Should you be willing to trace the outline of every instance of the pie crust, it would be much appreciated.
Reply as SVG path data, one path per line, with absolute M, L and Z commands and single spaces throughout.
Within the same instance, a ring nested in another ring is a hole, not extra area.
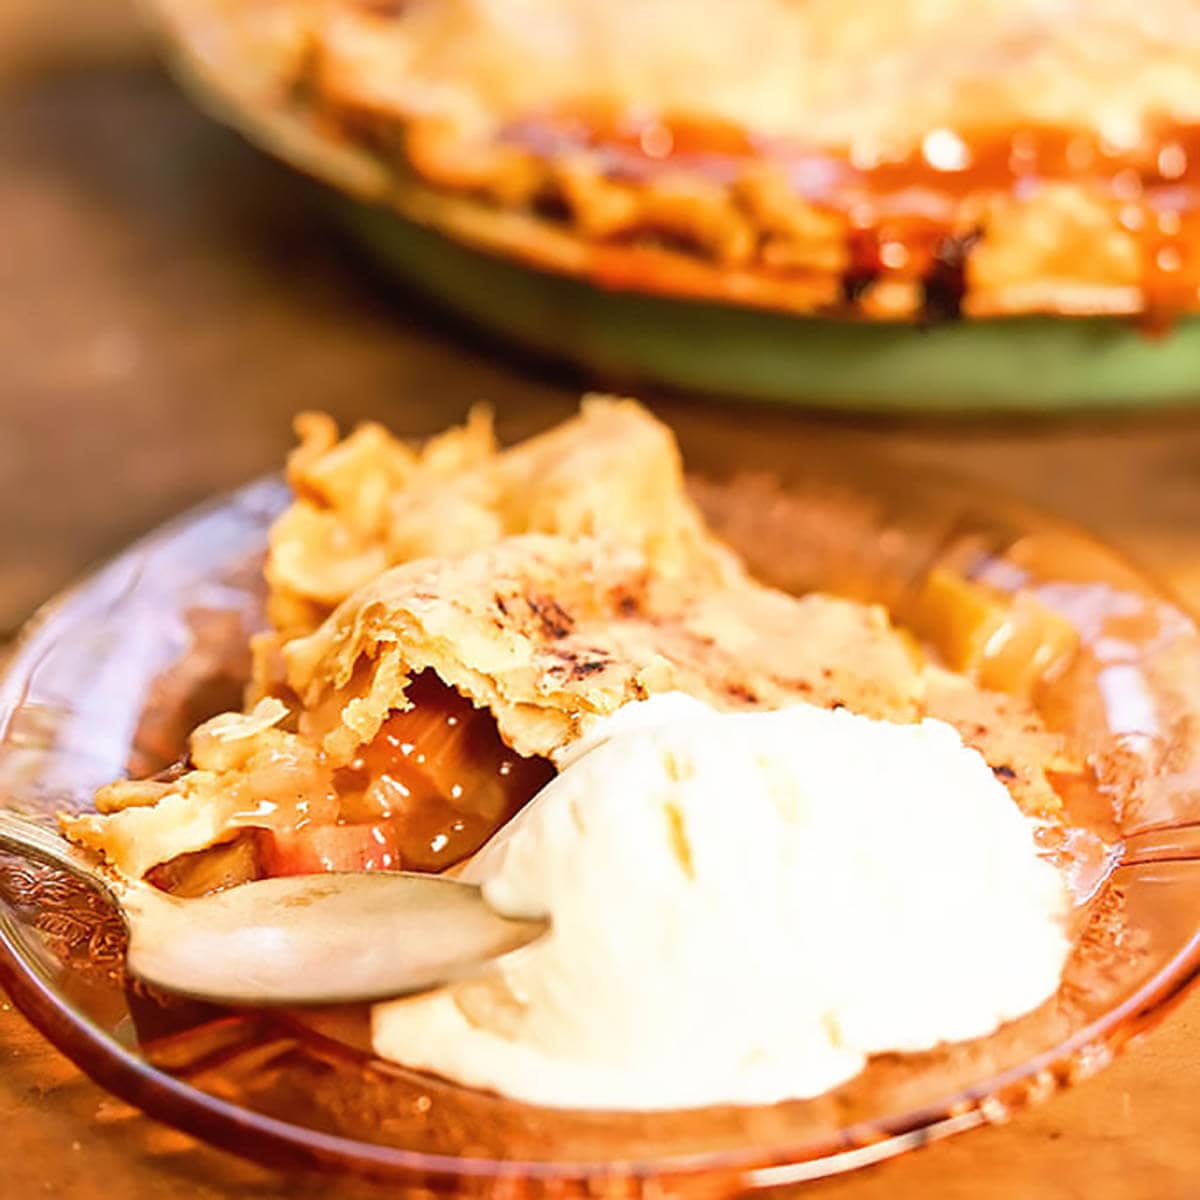
M 493 736 L 518 755 L 558 764 L 600 717 L 656 693 L 681 691 L 722 710 L 771 710 L 805 702 L 903 723 L 933 716 L 949 722 L 998 770 L 1024 812 L 1050 818 L 1061 808 L 1052 773 L 1078 771 L 1061 736 L 1047 729 L 1024 698 L 979 685 L 984 651 L 953 652 L 967 674 L 945 670 L 878 606 L 820 593 L 795 596 L 757 582 L 707 527 L 685 488 L 677 445 L 668 430 L 633 402 L 593 397 L 575 419 L 506 451 L 496 449 L 485 413 L 419 447 L 401 441 L 376 425 L 362 426 L 342 441 L 328 418 L 304 417 L 289 473 L 297 499 L 274 525 L 267 567 L 274 628 L 259 637 L 246 711 L 217 716 L 192 733 L 186 767 L 161 780 L 117 781 L 97 794 L 98 813 L 64 818 L 64 831 L 131 877 L 252 831 L 352 825 L 342 783 L 349 771 L 358 796 L 373 782 L 359 778 L 389 720 L 414 710 L 414 679 L 452 690 L 494 724 Z M 937 598 L 972 612 L 955 591 Z M 417 820 L 406 807 L 397 820 Z

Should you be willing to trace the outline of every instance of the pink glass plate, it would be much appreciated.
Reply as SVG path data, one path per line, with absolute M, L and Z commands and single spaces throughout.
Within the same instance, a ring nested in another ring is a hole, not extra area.
M 1121 856 L 1108 881 L 1079 877 L 1078 942 L 1057 997 L 987 1038 L 918 1055 L 877 1056 L 858 1078 L 822 1098 L 761 1108 L 718 1108 L 682 1113 L 610 1114 L 536 1109 L 371 1059 L 362 1011 L 235 1013 L 150 994 L 122 977 L 122 928 L 100 899 L 53 871 L 0 857 L 0 983 L 35 1025 L 97 1082 L 163 1121 L 260 1162 L 385 1177 L 461 1194 L 555 1195 L 717 1194 L 794 1182 L 850 1169 L 998 1117 L 1092 1073 L 1161 1014 L 1200 968 L 1200 673 L 1200 644 L 1193 619 L 1139 572 L 1077 530 L 949 479 L 914 480 L 884 460 L 829 461 L 815 445 L 790 449 L 788 467 L 729 475 L 718 463 L 694 477 L 694 491 L 712 522 L 768 581 L 796 591 L 818 587 L 884 602 L 902 623 L 926 574 L 936 565 L 1005 590 L 1028 587 L 1076 624 L 1084 647 L 1073 667 L 1036 695 L 1041 713 L 1086 752 L 1103 785 L 1085 819 Z M 267 525 L 287 499 L 281 483 L 266 479 L 151 534 L 32 620 L 0 683 L 0 802 L 39 815 L 88 807 L 92 789 L 125 771 L 149 773 L 175 758 L 192 723 L 238 700 L 248 633 L 262 623 L 259 572 Z

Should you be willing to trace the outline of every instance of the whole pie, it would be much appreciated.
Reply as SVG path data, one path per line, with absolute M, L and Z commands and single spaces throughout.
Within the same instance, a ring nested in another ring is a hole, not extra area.
M 1200 308 L 1200 8 L 1188 0 L 1046 2 L 1042 0 L 572 0 L 156 0 L 190 70 L 282 153 L 362 194 L 478 247 L 609 287 L 785 310 L 883 320 L 1039 313 L 1160 315 Z

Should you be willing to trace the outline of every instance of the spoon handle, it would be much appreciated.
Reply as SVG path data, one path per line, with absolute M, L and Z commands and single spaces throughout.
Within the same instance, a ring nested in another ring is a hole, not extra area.
M 109 894 L 113 894 L 112 884 L 96 867 L 93 860 L 51 828 L 9 810 L 0 809 L 0 850 L 16 853 L 62 869 L 94 887 L 99 887 Z

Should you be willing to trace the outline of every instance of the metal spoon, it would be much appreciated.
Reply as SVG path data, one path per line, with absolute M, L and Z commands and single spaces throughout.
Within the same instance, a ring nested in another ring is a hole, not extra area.
M 193 899 L 176 898 L 147 884 L 127 882 L 103 871 L 96 859 L 46 827 L 0 809 L 0 848 L 58 866 L 106 893 L 120 911 L 128 932 L 127 967 L 129 973 L 162 990 L 230 1006 L 313 1005 L 372 1001 L 424 991 L 484 970 L 496 959 L 541 937 L 549 927 L 548 920 L 508 919 L 489 909 L 477 887 L 444 877 L 404 872 L 334 873 L 265 879 Z

